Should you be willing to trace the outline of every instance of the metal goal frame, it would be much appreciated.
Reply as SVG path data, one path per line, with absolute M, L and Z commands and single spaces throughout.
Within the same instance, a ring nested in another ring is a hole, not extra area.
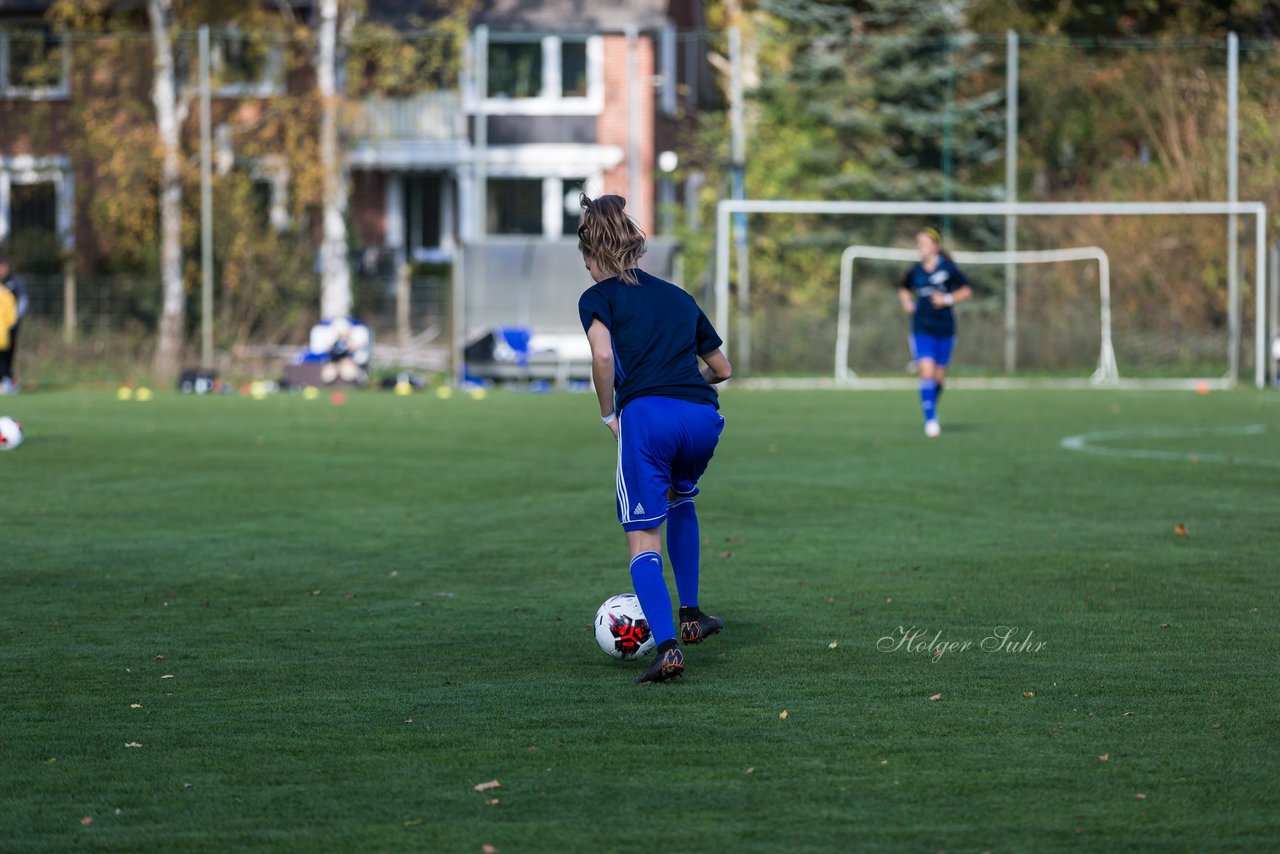
M 1089 246 L 1050 250 L 994 251 L 981 252 L 967 251 L 947 252 L 948 256 L 961 263 L 975 265 L 996 264 L 1052 263 L 1094 261 L 1099 267 L 1100 318 L 1100 349 L 1097 367 L 1090 379 L 1093 384 L 1114 383 L 1120 378 L 1112 341 L 1109 256 L 1101 247 Z M 843 251 L 841 258 L 834 378 L 837 382 L 847 382 L 856 376 L 848 366 L 852 307 L 853 266 L 858 259 L 914 262 L 918 257 L 917 250 L 865 245 L 851 245 Z
M 1255 343 L 1255 385 L 1265 387 L 1267 370 L 1266 311 L 1267 296 L 1266 205 L 1260 202 L 952 202 L 930 201 L 908 202 L 762 200 L 721 200 L 717 205 L 715 283 L 715 317 L 717 329 L 728 349 L 729 338 L 731 218 L 736 214 L 795 214 L 881 216 L 987 216 L 1012 218 L 1026 216 L 1185 216 L 1200 215 L 1230 216 L 1233 224 L 1241 216 L 1254 217 L 1255 289 L 1256 302 Z M 1228 335 L 1230 343 L 1227 381 L 1234 385 L 1239 378 L 1241 329 L 1241 292 L 1239 279 L 1233 277 L 1228 280 Z

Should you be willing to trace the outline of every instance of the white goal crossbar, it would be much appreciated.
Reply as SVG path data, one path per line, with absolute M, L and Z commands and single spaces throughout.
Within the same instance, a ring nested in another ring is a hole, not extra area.
M 966 264 L 1049 263 L 1080 261 L 1097 261 L 1099 268 L 1101 343 L 1097 368 L 1090 380 L 1096 384 L 1114 382 L 1119 376 L 1112 340 L 1109 257 L 1102 248 L 1090 246 L 1049 250 L 997 251 L 985 252 L 957 251 L 948 253 L 955 261 Z M 911 262 L 918 260 L 917 250 L 861 245 L 851 245 L 844 250 L 841 258 L 837 331 L 834 374 L 836 381 L 841 382 L 857 376 L 848 367 L 852 305 L 853 265 L 859 259 Z
M 730 226 L 732 214 L 743 213 L 908 216 L 970 215 L 1004 217 L 1037 216 L 1231 215 L 1254 217 L 1255 287 L 1257 318 L 1255 341 L 1255 381 L 1259 388 L 1265 387 L 1266 367 L 1266 206 L 1260 202 L 906 202 L 754 200 L 723 200 L 718 203 L 715 270 L 716 326 L 727 347 L 729 332 Z M 1233 383 L 1238 379 L 1241 306 L 1239 281 L 1228 280 L 1228 322 L 1230 343 L 1228 380 Z

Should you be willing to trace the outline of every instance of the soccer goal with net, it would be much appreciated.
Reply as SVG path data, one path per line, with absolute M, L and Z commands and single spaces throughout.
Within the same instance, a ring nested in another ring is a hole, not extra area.
M 1092 261 L 1098 264 L 1100 317 L 1099 352 L 1097 367 L 1090 380 L 1096 384 L 1118 381 L 1119 375 L 1113 344 L 1110 293 L 1110 266 L 1108 254 L 1102 248 L 1089 246 L 1050 250 L 999 251 L 985 252 L 957 251 L 948 253 L 956 262 L 966 265 L 988 265 L 1035 264 Z M 843 251 L 841 259 L 834 376 L 837 381 L 846 381 L 857 376 L 849 367 L 850 334 L 853 296 L 853 273 L 857 260 L 914 262 L 918 256 L 915 250 L 852 244 Z
M 1266 375 L 1266 206 L 1258 202 L 1103 202 L 1099 203 L 975 202 L 901 202 L 725 200 L 718 204 L 717 219 L 715 284 L 715 315 L 717 327 L 729 347 L 731 306 L 750 302 L 741 279 L 736 304 L 730 291 L 731 219 L 738 214 L 906 217 L 1097 217 L 1214 217 L 1234 224 L 1238 219 L 1253 220 L 1253 281 L 1256 300 L 1254 364 L 1256 385 L 1263 387 Z M 972 263 L 1025 263 L 1042 254 L 1037 263 L 1088 260 L 1099 262 L 1098 361 L 1093 380 L 1115 382 L 1119 375 L 1112 338 L 1110 263 L 1105 253 L 1084 255 L 1094 247 L 1072 249 L 1046 250 L 1041 253 L 952 253 L 957 260 Z M 1228 277 L 1226 299 L 1226 370 L 1221 382 L 1234 385 L 1240 375 L 1242 294 L 1241 281 Z M 846 284 L 842 268 L 834 376 L 835 382 L 853 381 L 849 368 L 849 319 L 852 315 L 852 279 Z M 882 252 L 889 260 L 915 260 L 915 252 L 881 247 L 852 247 L 843 254 L 849 266 L 859 257 L 869 259 Z M 872 253 L 859 256 L 858 249 Z

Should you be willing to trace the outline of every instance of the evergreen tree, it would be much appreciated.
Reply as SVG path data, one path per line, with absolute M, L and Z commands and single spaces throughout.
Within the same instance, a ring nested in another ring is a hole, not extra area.
M 761 114 L 783 120 L 789 115 L 809 126 L 819 141 L 807 154 L 806 172 L 813 176 L 809 191 L 820 198 L 883 200 L 997 200 L 1003 195 L 998 171 L 1003 155 L 1003 87 L 987 73 L 992 61 L 965 26 L 965 1 L 871 0 L 864 2 L 823 2 L 819 0 L 766 0 L 761 7 L 777 21 L 773 36 L 783 43 L 779 62 L 766 72 L 759 95 L 765 106 Z M 996 229 L 968 217 L 957 223 L 967 245 L 992 245 Z M 876 240 L 893 239 L 881 229 Z

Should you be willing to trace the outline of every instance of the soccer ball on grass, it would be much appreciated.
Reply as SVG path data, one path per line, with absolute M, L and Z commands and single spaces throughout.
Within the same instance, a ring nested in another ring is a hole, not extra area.
M 19 446 L 23 442 L 24 433 L 20 422 L 8 416 L 0 416 L 0 450 L 11 450 Z
M 611 656 L 625 660 L 632 660 L 648 653 L 654 649 L 655 645 L 648 622 L 641 608 L 637 597 L 633 594 L 621 594 L 612 597 L 604 602 L 597 612 L 594 623 L 596 639 L 602 650 Z

